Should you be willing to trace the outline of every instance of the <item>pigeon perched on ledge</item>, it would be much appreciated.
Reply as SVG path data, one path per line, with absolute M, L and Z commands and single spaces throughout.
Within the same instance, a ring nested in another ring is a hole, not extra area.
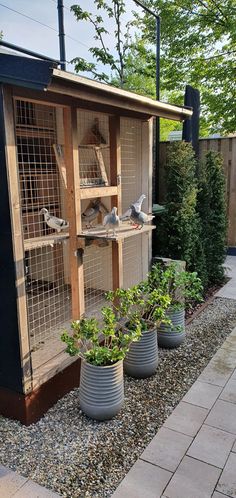
M 82 214 L 82 222 L 83 220 L 86 224 L 86 227 L 89 228 L 93 227 L 92 226 L 91 224 L 94 219 L 95 221 L 100 211 L 101 213 L 101 202 L 98 198 L 96 201 L 94 201 L 91 207 L 86 209 Z
M 107 214 L 104 218 L 103 223 L 104 224 L 102 225 L 106 227 L 107 237 L 110 229 L 113 230 L 113 234 L 115 237 L 116 233 L 116 228 L 118 228 L 120 223 L 120 220 L 118 215 L 117 214 L 117 207 L 113 207 L 111 213 Z
M 143 194 L 138 198 L 138 200 L 131 204 L 135 209 L 137 213 L 141 211 L 142 204 L 147 195 Z M 120 220 L 123 221 L 129 220 L 131 215 L 131 205 L 126 212 L 121 216 L 120 215 Z
M 43 214 L 45 223 L 51 228 L 57 230 L 58 233 L 62 231 L 61 230 L 70 228 L 69 227 L 69 222 L 52 215 L 51 216 L 49 212 L 46 208 L 42 208 L 40 212 L 40 214 Z
M 144 224 L 148 223 L 150 220 L 151 222 L 154 217 L 155 216 L 149 215 L 140 210 L 139 212 L 135 209 L 134 205 L 132 205 L 130 206 L 131 212 L 130 219 L 136 226 L 133 227 L 136 229 L 139 227 L 140 230 L 142 228 Z

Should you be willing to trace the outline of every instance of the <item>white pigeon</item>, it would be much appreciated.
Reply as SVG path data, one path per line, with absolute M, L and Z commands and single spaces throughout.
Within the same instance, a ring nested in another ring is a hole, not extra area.
M 140 210 L 139 212 L 135 209 L 134 205 L 129 206 L 131 210 L 131 214 L 130 218 L 132 222 L 136 225 L 134 228 L 138 228 L 138 226 L 140 230 L 143 226 L 145 224 L 152 220 L 155 217 L 152 215 L 147 214 Z
M 142 204 L 147 195 L 143 194 L 138 198 L 138 200 L 131 204 L 135 209 L 137 213 L 141 211 Z M 126 212 L 120 217 L 120 220 L 123 221 L 130 219 L 131 213 L 131 205 Z
M 115 237 L 116 233 L 116 228 L 118 228 L 120 223 L 120 220 L 118 215 L 117 214 L 117 207 L 113 207 L 111 213 L 107 214 L 104 218 L 103 223 L 104 224 L 102 225 L 106 227 L 107 237 L 110 229 L 113 230 L 113 234 Z
M 58 233 L 62 231 L 61 230 L 69 228 L 69 222 L 52 215 L 51 216 L 49 212 L 46 208 L 42 208 L 40 212 L 40 214 L 43 214 L 45 223 L 51 228 L 57 230 Z
M 96 219 L 99 213 L 100 211 L 101 213 L 101 201 L 97 199 L 97 200 L 94 201 L 91 207 L 86 209 L 82 214 L 82 221 L 86 222 L 86 226 L 87 228 L 91 228 L 92 226 L 92 221 Z

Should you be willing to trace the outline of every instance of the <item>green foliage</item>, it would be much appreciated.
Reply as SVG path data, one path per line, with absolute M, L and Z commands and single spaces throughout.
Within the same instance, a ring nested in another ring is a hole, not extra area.
M 84 21 L 92 25 L 95 33 L 93 38 L 96 42 L 96 46 L 90 48 L 89 50 L 96 62 L 88 62 L 84 59 L 80 57 L 75 58 L 71 62 L 75 64 L 75 72 L 87 71 L 91 73 L 95 79 L 105 82 L 110 80 L 109 76 L 104 72 L 100 72 L 98 68 L 99 64 L 112 71 L 115 81 L 118 82 L 118 86 L 123 86 L 125 82 L 125 65 L 128 60 L 131 43 L 130 34 L 130 23 L 125 21 L 125 4 L 124 0 L 111 0 L 107 2 L 104 0 L 94 0 L 94 5 L 97 10 L 97 15 L 82 9 L 79 5 L 72 5 L 71 9 L 78 21 Z M 106 41 L 106 35 L 111 34 L 115 39 L 115 55 L 108 47 Z M 113 33 L 109 33 L 105 26 L 112 24 L 116 25 Z
M 100 329 L 100 323 L 94 318 L 84 318 L 80 320 L 73 321 L 71 325 L 72 335 L 65 331 L 61 336 L 61 340 L 67 344 L 66 352 L 71 356 L 77 355 L 93 365 L 102 366 L 106 366 L 111 365 L 124 358 L 130 346 L 131 342 L 136 341 L 141 337 L 141 328 L 140 324 L 137 320 L 132 330 L 128 330 L 125 334 L 117 321 L 117 317 L 112 309 L 106 306 L 102 310 L 103 325 Z
M 158 233 L 156 253 L 162 256 L 177 260 L 185 260 L 188 271 L 196 271 L 204 285 L 206 278 L 205 258 L 203 249 L 201 221 L 199 215 L 196 210 L 197 201 L 196 162 L 192 147 L 189 143 L 181 142 L 173 142 L 168 148 L 166 168 L 166 173 L 167 195 L 166 199 L 167 205 L 167 212 L 165 216 L 161 217 L 157 228 Z
M 151 292 L 155 289 L 162 290 L 162 292 L 170 296 L 171 307 L 177 310 L 183 307 L 188 308 L 192 307 L 192 304 L 198 302 L 202 301 L 203 286 L 200 278 L 198 277 L 196 272 L 190 272 L 183 270 L 180 263 L 176 262 L 166 265 L 161 262 L 153 265 L 148 275 L 148 287 Z M 182 302 L 184 298 L 185 303 Z
M 221 155 L 213 151 L 209 151 L 206 155 L 205 159 L 200 168 L 200 177 L 198 199 L 198 210 L 201 216 L 204 239 L 203 239 L 209 285 L 221 282 L 224 276 L 224 271 L 222 265 L 225 259 L 226 236 L 227 224 L 226 206 L 225 185 L 225 178 L 223 168 L 223 161 Z
M 119 320 L 124 322 L 124 323 L 130 330 L 134 329 L 137 323 L 141 325 L 141 329 L 145 330 L 146 325 L 144 324 L 150 323 L 151 327 L 155 323 L 159 325 L 162 321 L 165 321 L 165 312 L 171 301 L 169 295 L 161 289 L 156 288 L 150 289 L 146 280 L 128 290 L 118 289 L 115 291 L 107 293 L 107 299 L 111 302 Z
M 185 84 L 187 83 L 199 89 L 201 94 L 202 109 L 201 124 L 201 135 L 206 136 L 210 133 L 219 131 L 223 134 L 236 131 L 236 117 L 234 109 L 235 94 L 236 90 L 235 69 L 236 35 L 235 20 L 236 4 L 235 0 L 171 0 L 146 0 L 145 4 L 160 15 L 161 21 L 161 99 L 175 102 L 183 96 Z M 155 19 L 147 13 L 144 17 L 139 15 L 137 21 L 138 29 L 142 30 L 142 36 L 147 52 L 150 52 L 150 43 L 155 53 Z M 153 79 L 155 76 L 155 65 L 153 65 Z

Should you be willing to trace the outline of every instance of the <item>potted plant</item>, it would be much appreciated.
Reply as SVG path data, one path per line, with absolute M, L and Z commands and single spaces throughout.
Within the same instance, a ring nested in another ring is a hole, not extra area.
M 71 326 L 72 330 L 72 336 L 66 331 L 62 334 L 61 340 L 67 344 L 66 352 L 72 356 L 78 355 L 81 359 L 81 375 L 79 395 L 80 405 L 83 412 L 93 419 L 102 420 L 110 419 L 117 414 L 123 405 L 124 397 L 123 368 L 123 360 L 129 348 L 132 341 L 137 341 L 141 333 L 140 327 L 138 323 L 133 329 L 124 334 L 119 325 L 115 314 L 112 309 L 105 306 L 102 310 L 102 324 L 100 325 L 98 320 L 94 318 L 84 318 L 72 322 Z
M 107 294 L 108 299 L 112 302 L 113 307 L 122 326 L 125 334 L 129 334 L 131 330 L 135 331 L 136 324 L 139 323 L 141 330 L 141 336 L 139 340 L 131 344 L 129 350 L 126 355 L 124 361 L 124 369 L 127 374 L 136 378 L 145 378 L 154 374 L 156 370 L 158 363 L 157 327 L 165 317 L 165 310 L 170 303 L 170 299 L 168 295 L 164 294 L 159 289 L 153 289 L 152 292 L 147 292 L 147 281 L 142 283 L 127 290 L 121 289 L 111 292 Z
M 172 262 L 166 266 L 162 263 L 156 263 L 152 268 L 148 276 L 148 284 L 150 292 L 156 288 L 162 289 L 162 291 L 168 293 L 171 299 L 171 302 L 166 311 L 166 320 L 160 324 L 157 331 L 158 345 L 165 348 L 172 348 L 177 347 L 183 343 L 186 337 L 185 326 L 185 309 L 191 307 L 193 303 L 201 301 L 203 288 L 201 281 L 196 272 L 190 272 L 186 271 L 176 262 Z

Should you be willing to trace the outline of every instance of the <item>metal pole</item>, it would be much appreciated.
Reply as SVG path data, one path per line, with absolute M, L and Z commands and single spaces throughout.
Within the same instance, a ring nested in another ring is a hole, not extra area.
M 57 6 L 58 12 L 58 17 L 59 37 L 59 38 L 60 58 L 61 70 L 66 70 L 66 61 L 65 42 L 64 22 L 64 15 L 63 8 L 64 10 L 63 0 L 58 0 Z
M 139 0 L 132 0 L 149 14 L 155 17 L 156 21 L 156 100 L 160 100 L 160 16 L 158 15 L 145 5 Z M 160 118 L 156 116 L 155 131 L 155 156 L 154 175 L 154 179 L 155 179 L 153 187 L 153 202 L 158 202 L 159 198 L 159 194 L 158 190 L 159 186 L 159 154 L 160 146 L 159 148 L 160 138 Z
M 156 140 L 155 155 L 155 173 L 154 178 L 155 176 L 154 189 L 154 202 L 158 203 L 159 197 L 159 164 L 160 142 L 160 117 L 156 117 L 156 121 L 155 136 Z M 156 15 L 156 100 L 160 100 L 160 17 Z

